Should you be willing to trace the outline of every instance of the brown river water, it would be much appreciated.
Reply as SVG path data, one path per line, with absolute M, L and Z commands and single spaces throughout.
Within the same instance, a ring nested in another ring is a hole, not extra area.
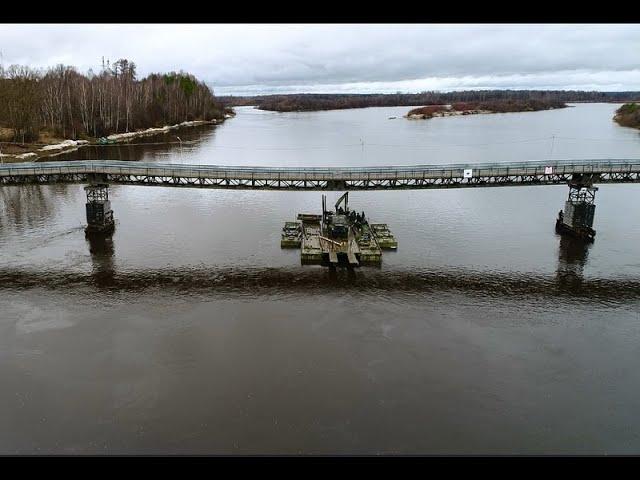
M 331 272 L 320 266 L 300 266 L 299 250 L 280 250 L 280 229 L 299 212 L 320 213 L 320 192 L 237 191 L 113 186 L 110 193 L 117 224 L 112 240 L 88 242 L 84 235 L 84 193 L 82 185 L 1 187 L 0 196 L 0 454 L 247 454 L 310 453 L 593 454 L 640 453 L 640 373 L 635 365 L 640 355 L 640 185 L 601 185 L 596 198 L 595 243 L 586 246 L 560 238 L 554 231 L 555 216 L 564 204 L 568 188 L 553 186 L 350 193 L 350 206 L 389 226 L 400 244 L 397 252 L 385 253 L 381 266 Z M 245 107 L 221 126 L 179 130 L 159 140 L 182 141 L 182 145 L 89 147 L 56 159 L 113 159 L 231 165 L 342 166 L 640 157 L 640 133 L 611 122 L 617 104 L 577 104 L 572 108 L 542 112 L 483 115 L 412 121 L 400 118 L 409 108 L 375 108 L 308 113 L 273 113 Z M 331 205 L 340 192 L 328 192 Z

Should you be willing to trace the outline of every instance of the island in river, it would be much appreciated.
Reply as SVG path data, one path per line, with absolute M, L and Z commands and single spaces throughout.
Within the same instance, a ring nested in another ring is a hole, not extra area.
M 622 126 L 640 129 L 640 103 L 627 103 L 622 106 L 617 110 L 613 120 Z
M 536 111 L 564 108 L 568 106 L 563 102 L 552 100 L 531 100 L 500 100 L 476 102 L 457 102 L 450 105 L 430 105 L 413 109 L 408 112 L 405 117 L 409 119 L 427 119 L 435 117 L 440 117 L 460 115 L 515 112 Z

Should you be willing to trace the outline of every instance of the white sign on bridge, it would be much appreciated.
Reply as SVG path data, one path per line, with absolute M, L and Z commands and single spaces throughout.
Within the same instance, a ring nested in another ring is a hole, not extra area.
M 545 175 L 548 175 L 553 174 L 553 167 L 551 166 L 545 166 L 544 171 Z
M 463 178 L 472 178 L 472 169 L 464 169 L 463 176 Z

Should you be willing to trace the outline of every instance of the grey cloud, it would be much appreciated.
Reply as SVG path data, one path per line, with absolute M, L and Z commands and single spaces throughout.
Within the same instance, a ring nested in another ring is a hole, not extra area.
M 635 25 L 410 25 L 0 25 L 0 48 L 4 65 L 18 63 L 42 67 L 63 63 L 76 65 L 82 70 L 99 68 L 102 55 L 113 60 L 123 57 L 135 60 L 142 75 L 152 72 L 184 69 L 211 83 L 217 91 L 296 91 L 300 88 L 343 91 L 353 88 L 386 90 L 434 85 L 443 90 L 461 88 L 463 84 L 473 88 L 585 88 L 640 89 L 638 74 L 640 67 L 640 27 Z

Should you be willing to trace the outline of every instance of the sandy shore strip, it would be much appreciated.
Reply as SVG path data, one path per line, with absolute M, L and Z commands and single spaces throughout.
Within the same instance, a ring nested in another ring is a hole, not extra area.
M 96 139 L 91 141 L 85 140 L 68 140 L 55 144 L 47 145 L 39 148 L 34 151 L 17 155 L 0 153 L 0 162 L 16 162 L 37 161 L 41 159 L 71 152 L 85 146 L 101 146 L 100 139 Z M 132 139 L 168 133 L 170 131 L 186 127 L 191 127 L 205 125 L 215 125 L 221 123 L 235 115 L 229 114 L 225 114 L 223 119 L 219 121 L 215 119 L 208 121 L 201 120 L 191 121 L 186 121 L 178 124 L 146 129 L 133 132 L 114 134 L 104 137 L 108 144 L 129 142 Z
M 169 131 L 184 127 L 189 127 L 212 124 L 216 124 L 219 122 L 215 119 L 208 121 L 186 121 L 179 124 L 168 126 L 153 128 L 149 128 L 144 130 L 110 135 L 105 137 L 109 142 L 126 142 L 134 138 L 144 137 L 162 134 L 169 132 Z M 226 119 L 232 116 L 226 113 L 225 118 Z

